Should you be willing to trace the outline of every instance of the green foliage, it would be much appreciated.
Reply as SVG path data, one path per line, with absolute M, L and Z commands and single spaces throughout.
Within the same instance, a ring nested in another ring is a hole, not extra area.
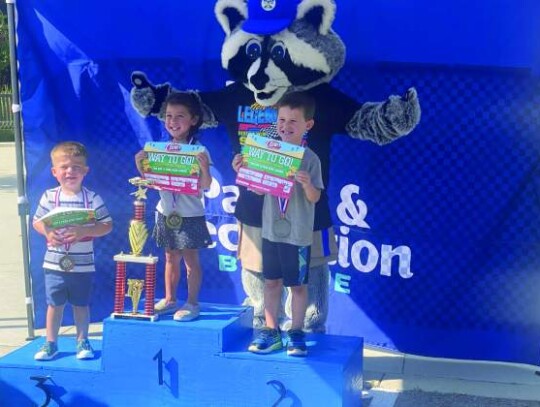
M 0 142 L 5 142 L 14 141 L 14 131 L 10 129 L 0 129 Z
M 9 36 L 8 27 L 7 16 L 0 11 L 0 88 L 9 87 L 10 81 L 10 68 L 9 45 Z

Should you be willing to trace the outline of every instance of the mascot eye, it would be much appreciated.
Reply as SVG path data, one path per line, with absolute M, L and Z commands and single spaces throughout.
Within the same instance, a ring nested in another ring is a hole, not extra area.
M 271 56 L 271 58 L 275 61 L 280 61 L 284 59 L 286 52 L 284 45 L 280 43 L 276 43 L 278 44 L 273 45 L 270 52 Z
M 261 45 L 257 40 L 253 39 L 247 43 L 246 48 L 246 53 L 249 59 L 253 61 L 257 60 L 261 55 Z

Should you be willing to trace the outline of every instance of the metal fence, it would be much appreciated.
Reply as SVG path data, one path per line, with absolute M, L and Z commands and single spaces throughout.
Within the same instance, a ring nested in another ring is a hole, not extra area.
M 10 130 L 13 129 L 13 116 L 11 106 L 12 105 L 11 98 L 11 93 L 0 93 L 0 129 L 6 129 Z

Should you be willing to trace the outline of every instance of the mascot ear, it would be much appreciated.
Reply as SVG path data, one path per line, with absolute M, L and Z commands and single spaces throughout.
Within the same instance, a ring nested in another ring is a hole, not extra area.
M 336 6 L 334 0 L 304 0 L 298 5 L 297 18 L 298 20 L 303 19 L 316 28 L 317 28 L 320 35 L 326 35 L 331 28 L 336 12 Z
M 243 21 L 247 19 L 247 7 L 244 0 L 217 0 L 214 10 L 216 17 L 226 35 L 229 36 Z

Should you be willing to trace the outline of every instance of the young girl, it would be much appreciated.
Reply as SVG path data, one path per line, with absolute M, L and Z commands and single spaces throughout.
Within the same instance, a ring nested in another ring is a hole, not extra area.
M 212 243 L 206 224 L 204 213 L 204 207 L 200 199 L 202 190 L 199 197 L 174 193 L 167 191 L 160 191 L 160 199 L 156 209 L 156 221 L 153 233 L 153 237 L 159 247 L 164 247 L 166 256 L 165 273 L 165 297 L 155 304 L 155 313 L 160 314 L 174 312 L 174 321 L 189 321 L 198 317 L 200 312 L 198 300 L 202 277 L 202 272 L 199 261 L 198 249 L 207 247 Z M 195 95 L 188 93 L 171 93 L 166 100 L 165 127 L 171 137 L 171 142 L 175 143 L 200 145 L 195 136 L 202 123 L 202 108 L 199 101 Z M 197 159 L 200 166 L 199 186 L 201 190 L 209 188 L 212 180 L 209 168 L 211 161 L 207 152 L 198 154 Z M 188 291 L 188 297 L 186 303 L 179 308 L 177 301 L 177 290 L 180 278 L 180 261 L 182 257 L 186 268 Z M 135 155 L 135 159 L 138 170 L 142 175 L 142 160 L 147 157 L 146 152 L 141 151 Z

